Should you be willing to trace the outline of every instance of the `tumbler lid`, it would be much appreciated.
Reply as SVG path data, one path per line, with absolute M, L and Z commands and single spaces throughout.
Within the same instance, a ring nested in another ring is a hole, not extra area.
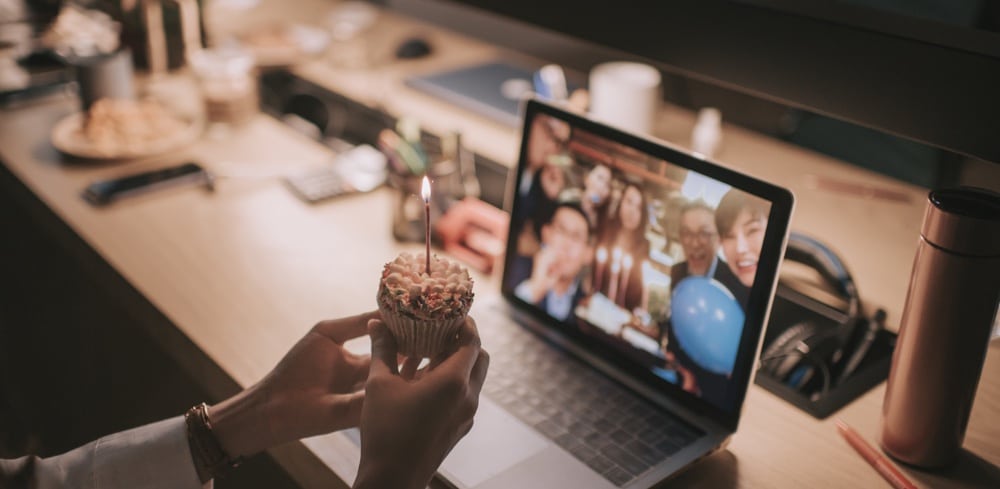
M 957 187 L 930 191 L 921 233 L 925 240 L 938 247 L 960 254 L 985 257 L 1000 256 L 1000 193 L 985 189 L 970 187 Z

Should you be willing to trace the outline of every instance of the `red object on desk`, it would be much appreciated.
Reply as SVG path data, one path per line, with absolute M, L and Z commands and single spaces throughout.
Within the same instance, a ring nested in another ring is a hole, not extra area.
M 897 489 L 916 489 L 916 486 L 904 475 L 895 466 L 891 461 L 875 449 L 847 424 L 838 418 L 836 424 L 838 431 L 841 435 L 852 447 L 859 454 L 893 487 Z
M 505 252 L 507 231 L 509 224 L 509 214 L 478 199 L 466 198 L 452 206 L 437 222 L 435 228 L 442 241 L 445 251 L 472 267 L 485 273 L 490 273 L 498 260 Z

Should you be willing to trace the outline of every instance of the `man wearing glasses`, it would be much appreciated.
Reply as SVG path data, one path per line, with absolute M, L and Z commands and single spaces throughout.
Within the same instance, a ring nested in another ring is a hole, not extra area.
M 671 267 L 671 289 L 676 288 L 680 281 L 689 276 L 704 276 L 714 278 L 732 292 L 739 281 L 728 266 L 719 256 L 720 238 L 715 221 L 715 210 L 701 199 L 687 202 L 680 210 L 679 225 L 679 237 L 686 260 Z
M 745 289 L 725 261 L 719 257 L 720 238 L 715 219 L 715 210 L 701 199 L 689 202 L 681 207 L 679 221 L 679 236 L 686 260 L 674 265 L 671 270 L 671 289 L 674 290 L 682 280 L 690 276 L 701 276 L 710 277 L 719 282 L 730 291 L 741 291 Z M 662 327 L 662 334 L 667 335 L 665 351 L 668 367 L 676 371 L 678 375 L 677 381 L 682 388 L 712 402 L 721 402 L 725 400 L 725 395 L 729 380 L 727 376 L 704 369 L 681 349 L 671 327 Z M 745 305 L 745 299 L 739 303 Z
M 533 304 L 544 310 L 551 316 L 564 321 L 569 318 L 577 304 L 585 295 L 581 282 L 581 270 L 593 260 L 592 229 L 586 215 L 577 201 L 560 201 L 548 222 L 541 227 L 541 248 L 532 259 L 530 277 L 519 284 L 515 289 L 515 295 L 526 302 Z

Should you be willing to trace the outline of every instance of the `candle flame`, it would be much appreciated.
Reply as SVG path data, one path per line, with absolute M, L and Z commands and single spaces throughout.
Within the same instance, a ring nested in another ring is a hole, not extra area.
M 602 264 L 607 260 L 607 252 L 606 248 L 602 247 L 601 247 L 597 250 L 596 257 L 597 261 Z
M 624 257 L 623 261 L 623 265 L 626 270 L 628 270 L 632 267 L 633 263 L 633 258 L 631 254 L 625 254 Z
M 619 246 L 618 248 L 617 245 L 612 251 L 612 257 L 614 262 L 616 263 L 620 262 L 620 261 L 622 257 L 622 251 Z
M 425 175 L 422 181 L 422 186 L 421 195 L 425 203 L 429 203 L 431 196 L 431 189 L 430 182 L 427 176 Z

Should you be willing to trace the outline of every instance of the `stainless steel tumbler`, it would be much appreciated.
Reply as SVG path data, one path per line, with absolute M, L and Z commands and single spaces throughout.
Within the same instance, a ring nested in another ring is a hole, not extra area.
M 962 444 L 976 389 L 986 354 L 1000 293 L 1000 193 L 965 187 L 932 191 L 929 196 L 884 400 L 882 415 L 881 446 L 886 453 L 898 460 L 916 466 L 931 468 L 944 466 L 955 460 Z

